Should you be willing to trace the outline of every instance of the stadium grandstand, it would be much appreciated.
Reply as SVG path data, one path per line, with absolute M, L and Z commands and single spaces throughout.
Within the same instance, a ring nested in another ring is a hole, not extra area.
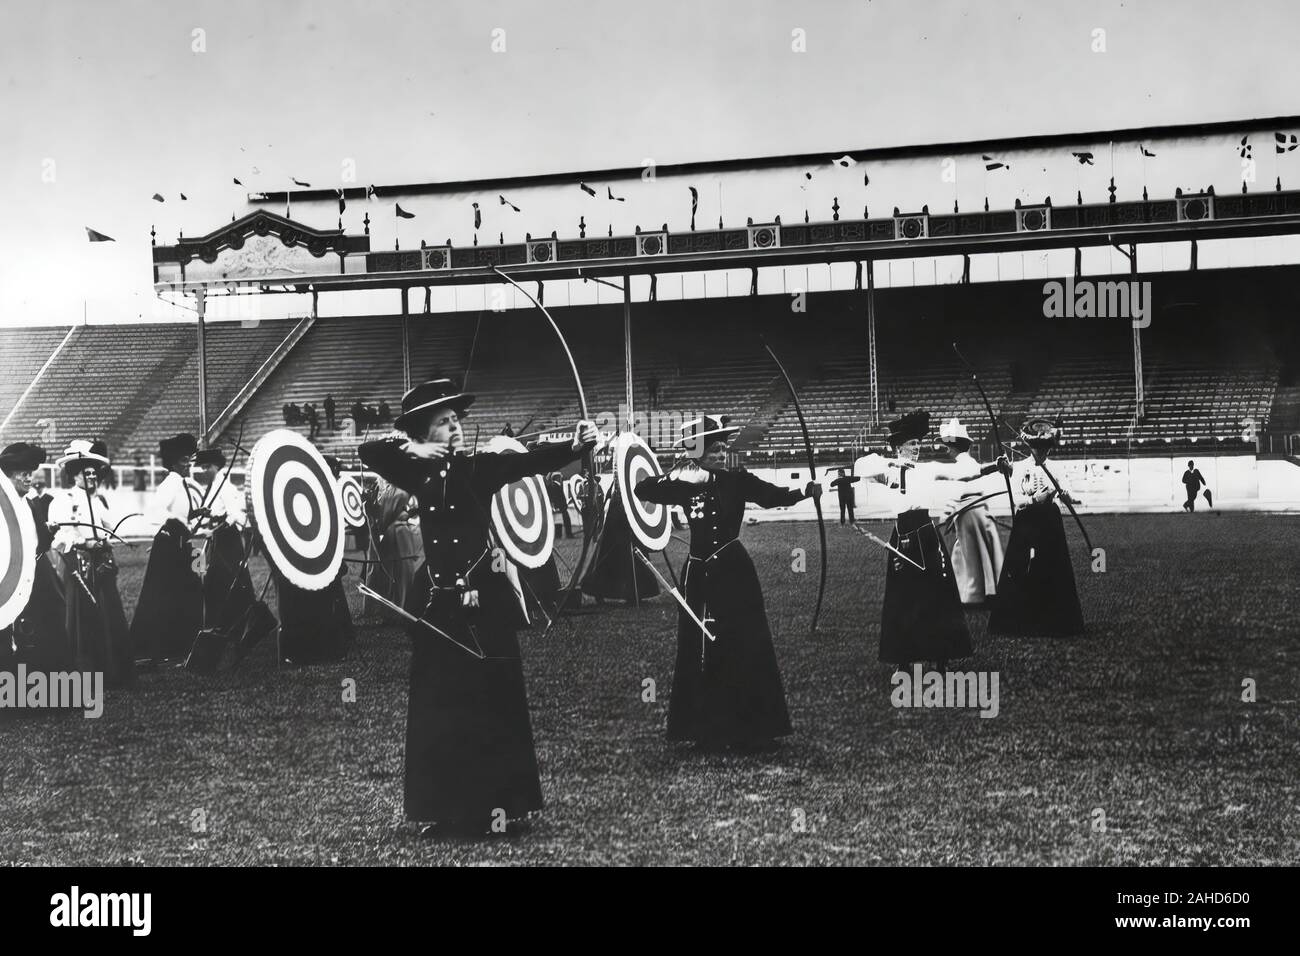
M 916 406 L 972 423 L 972 435 L 990 452 L 991 435 L 979 398 L 948 346 L 955 340 L 978 366 L 997 417 L 1012 424 L 1029 415 L 1064 416 L 1069 439 L 1061 457 L 1277 452 L 1294 455 L 1300 423 L 1293 316 L 1297 269 L 1287 267 L 1237 272 L 1230 285 L 1214 275 L 1153 275 L 1155 313 L 1143 339 L 1145 414 L 1137 415 L 1128 323 L 1113 319 L 1049 319 L 1042 315 L 1042 282 L 883 289 L 877 296 L 878 397 L 874 405 L 868 384 L 869 344 L 859 295 L 849 292 L 811 293 L 804 312 L 792 312 L 789 296 L 648 303 L 633 308 L 635 405 L 691 413 L 722 406 L 748 427 L 736 447 L 741 459 L 781 461 L 803 455 L 797 419 L 758 342 L 761 335 L 789 358 L 820 463 L 841 463 L 878 441 L 880 422 Z M 104 437 L 118 465 L 147 463 L 162 435 L 200 430 L 196 336 L 193 323 L 3 329 L 3 440 L 58 442 L 64 435 Z M 207 403 L 217 413 L 207 436 L 229 447 L 242 424 L 250 436 L 286 426 L 284 407 L 336 402 L 335 428 L 329 429 L 322 410 L 313 436 L 323 450 L 353 464 L 360 436 L 389 428 L 392 420 L 355 422 L 350 409 L 397 408 L 403 389 L 400 315 L 208 323 L 206 329 Z M 478 397 L 471 424 L 484 438 L 505 430 L 530 436 L 572 421 L 578 413 L 573 387 L 546 329 L 524 311 L 416 314 L 412 323 L 412 376 L 468 375 Z M 619 306 L 596 305 L 552 309 L 574 348 L 591 409 L 614 415 L 624 398 L 623 342 Z M 656 434 L 657 451 L 671 456 L 671 436 Z

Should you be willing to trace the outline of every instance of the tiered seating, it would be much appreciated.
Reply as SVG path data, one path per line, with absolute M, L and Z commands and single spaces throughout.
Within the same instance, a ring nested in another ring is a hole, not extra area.
M 296 320 L 268 320 L 247 327 L 239 323 L 212 323 L 206 329 L 207 410 L 210 421 L 218 415 L 296 324 Z M 182 431 L 199 432 L 198 382 L 198 355 L 196 346 L 190 350 L 183 365 L 173 378 L 170 385 L 148 409 L 139 423 L 123 441 L 120 453 L 148 455 L 156 451 L 158 443 L 163 437 Z
M 194 327 L 178 324 L 86 326 L 77 329 L 62 352 L 31 392 L 6 429 L 7 438 L 39 441 L 48 448 L 60 447 L 75 438 L 104 438 L 114 456 L 120 453 L 123 439 L 169 388 L 173 375 L 183 364 L 194 344 Z
M 66 327 L 50 327 L 46 328 L 28 328 L 0 329 L 0 421 L 7 417 L 24 391 L 69 331 Z M 10 429 L 6 429 L 5 435 L 18 434 Z

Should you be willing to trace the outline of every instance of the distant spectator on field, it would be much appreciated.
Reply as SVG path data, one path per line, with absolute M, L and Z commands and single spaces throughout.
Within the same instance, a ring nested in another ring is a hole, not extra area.
M 846 468 L 840 468 L 838 477 L 829 484 L 837 490 L 840 509 L 840 521 L 843 526 L 846 522 L 846 515 L 848 524 L 856 524 L 854 509 L 855 505 L 855 495 L 853 485 L 861 479 L 857 476 L 848 476 Z
M 1182 477 L 1182 481 L 1186 489 L 1187 497 L 1182 509 L 1189 513 L 1194 512 L 1196 499 L 1201 487 L 1206 485 L 1205 480 L 1195 465 L 1194 461 L 1188 460 L 1187 469 Z M 1212 507 L 1212 498 L 1207 486 L 1206 493 L 1207 500 Z
M 326 420 L 326 427 L 332 431 L 336 430 L 336 405 L 332 394 L 327 394 L 324 400 L 323 404 Z

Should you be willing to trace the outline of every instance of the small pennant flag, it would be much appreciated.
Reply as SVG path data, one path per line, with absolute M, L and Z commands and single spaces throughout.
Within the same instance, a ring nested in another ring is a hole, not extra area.
M 520 209 L 501 195 L 499 195 L 499 201 L 501 205 L 505 205 L 510 206 L 516 213 L 520 212 Z
M 596 194 L 595 188 L 591 187 L 584 182 L 580 182 L 579 187 L 586 193 L 590 196 L 594 198 Z
M 152 197 L 153 200 L 161 203 L 166 202 L 164 198 L 161 194 L 155 193 Z
M 1300 142 L 1295 134 L 1291 134 L 1288 139 L 1287 133 L 1275 132 L 1275 153 L 1281 153 L 1295 150 Z
M 1075 151 L 1070 154 L 1076 158 L 1080 165 L 1094 165 L 1094 155 L 1092 152 L 1084 151 L 1083 152 Z
M 233 183 L 236 185 L 243 186 L 244 184 L 237 178 L 232 178 Z
M 376 188 L 373 184 L 366 187 L 366 200 L 369 201 L 377 198 Z
M 995 161 L 992 156 L 982 155 L 982 159 L 984 160 L 986 172 L 1002 168 L 1009 169 L 1009 165 L 999 161 Z
M 612 192 L 612 188 L 607 186 L 608 199 L 615 201 L 624 202 L 626 198 L 622 197 L 616 197 Z
M 113 242 L 116 240 L 89 227 L 85 227 L 89 242 Z
M 869 186 L 870 183 L 868 174 L 864 173 L 864 186 Z
M 1243 136 L 1240 142 L 1239 155 L 1242 158 L 1246 158 L 1250 156 L 1253 148 L 1248 142 L 1248 134 L 1247 136 Z
M 415 214 L 403 210 L 400 204 L 395 203 L 395 208 L 396 214 L 399 218 L 408 219 L 415 218 Z
M 481 212 L 478 202 L 472 203 L 474 211 L 474 229 L 477 230 L 481 227 Z
M 306 182 L 300 181 L 295 178 L 291 178 L 291 182 L 298 186 L 306 188 L 310 188 L 311 184 Z
M 689 189 L 691 196 L 691 223 L 690 227 L 693 232 L 695 228 L 695 219 L 698 206 L 698 189 L 692 185 Z
M 855 166 L 857 162 L 852 156 L 845 154 L 839 158 L 831 161 L 833 165 L 837 165 L 841 167 L 848 168 Z
M 345 191 L 341 187 L 337 190 L 339 213 L 340 217 L 344 213 L 346 206 Z
M 183 193 L 179 193 L 179 197 L 181 201 L 187 201 L 187 196 Z
M 1148 150 L 1144 145 L 1140 147 L 1142 155 L 1145 157 L 1153 158 L 1157 155 L 1155 153 L 1149 150 Z

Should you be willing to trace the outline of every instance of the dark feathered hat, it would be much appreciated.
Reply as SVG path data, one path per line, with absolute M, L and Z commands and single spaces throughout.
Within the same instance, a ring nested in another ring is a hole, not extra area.
M 161 440 L 159 446 L 159 455 L 165 466 L 188 455 L 195 455 L 198 449 L 196 437 L 191 434 L 183 433 Z
M 47 460 L 47 452 L 38 446 L 23 442 L 18 442 L 5 447 L 0 453 L 0 469 L 6 472 L 31 471 L 37 468 Z
M 923 439 L 929 432 L 930 413 L 923 411 L 915 411 L 889 423 L 889 442 L 892 448 L 896 448 L 908 441 Z
M 218 468 L 223 468 L 226 464 L 226 459 L 223 452 L 218 448 L 211 448 L 198 451 L 195 455 L 194 462 L 195 466 L 200 468 L 214 466 Z

